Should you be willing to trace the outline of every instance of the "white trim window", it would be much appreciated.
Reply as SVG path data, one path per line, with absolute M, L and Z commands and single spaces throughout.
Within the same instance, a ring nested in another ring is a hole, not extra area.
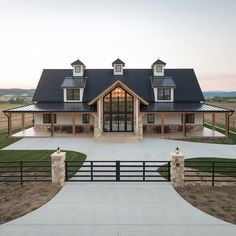
M 80 89 L 67 89 L 66 94 L 66 99 L 67 101 L 71 101 L 78 100 L 76 101 L 80 100 Z
M 161 65 L 157 65 L 156 68 L 156 72 L 160 72 L 158 73 L 162 72 L 162 66 Z
M 81 66 L 77 65 L 76 67 L 75 65 L 74 71 L 75 69 L 75 73 L 81 73 Z
M 115 65 L 115 71 L 117 72 L 121 72 L 122 68 L 121 70 L 121 65 Z
M 168 100 L 171 100 L 171 88 L 158 88 L 157 95 L 157 100 L 166 100 L 164 101 Z

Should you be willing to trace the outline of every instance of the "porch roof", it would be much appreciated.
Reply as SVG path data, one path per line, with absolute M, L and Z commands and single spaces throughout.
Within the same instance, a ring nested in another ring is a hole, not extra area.
M 143 112 L 234 112 L 234 110 L 229 109 L 203 103 L 175 103 L 161 102 L 157 102 L 155 103 L 149 103 L 148 106 L 141 106 L 141 107 L 140 111 Z
M 64 103 L 37 103 L 19 107 L 3 111 L 6 112 L 16 112 L 23 113 L 27 112 L 31 113 L 36 112 L 96 112 L 96 106 L 92 105 L 91 106 L 86 103 L 71 102 L 68 102 Z

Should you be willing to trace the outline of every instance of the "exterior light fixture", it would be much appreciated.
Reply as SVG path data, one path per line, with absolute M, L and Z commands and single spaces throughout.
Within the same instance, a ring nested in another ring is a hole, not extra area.
M 59 154 L 61 150 L 60 151 L 60 147 L 58 147 L 57 150 L 57 154 Z
M 176 147 L 175 152 L 177 154 L 179 154 L 179 149 L 180 148 Z

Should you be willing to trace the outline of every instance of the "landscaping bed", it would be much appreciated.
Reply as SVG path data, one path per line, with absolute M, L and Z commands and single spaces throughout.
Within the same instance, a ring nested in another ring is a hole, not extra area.
M 15 219 L 35 210 L 43 205 L 56 195 L 60 189 L 60 186 L 53 185 L 49 182 L 27 182 L 22 186 L 18 183 L 0 183 L 0 224 L 2 224 Z
M 236 187 L 228 186 L 217 187 L 213 187 L 201 186 L 196 185 L 194 186 L 186 186 L 182 188 L 175 188 L 176 191 L 187 201 L 192 205 L 201 210 L 215 217 L 220 219 L 231 223 L 236 224 Z

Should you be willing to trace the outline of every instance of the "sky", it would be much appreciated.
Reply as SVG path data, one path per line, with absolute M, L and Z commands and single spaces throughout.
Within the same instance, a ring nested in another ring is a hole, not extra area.
M 230 0 L 96 0 L 0 0 L 0 88 L 35 88 L 37 84 L 43 69 L 71 68 L 70 63 L 79 58 L 89 68 L 111 68 L 111 63 L 119 56 L 126 64 L 126 68 L 149 68 L 153 62 L 159 58 L 167 63 L 166 68 L 194 68 L 201 87 L 205 91 L 221 90 L 230 91 L 236 90 L 236 0 Z

